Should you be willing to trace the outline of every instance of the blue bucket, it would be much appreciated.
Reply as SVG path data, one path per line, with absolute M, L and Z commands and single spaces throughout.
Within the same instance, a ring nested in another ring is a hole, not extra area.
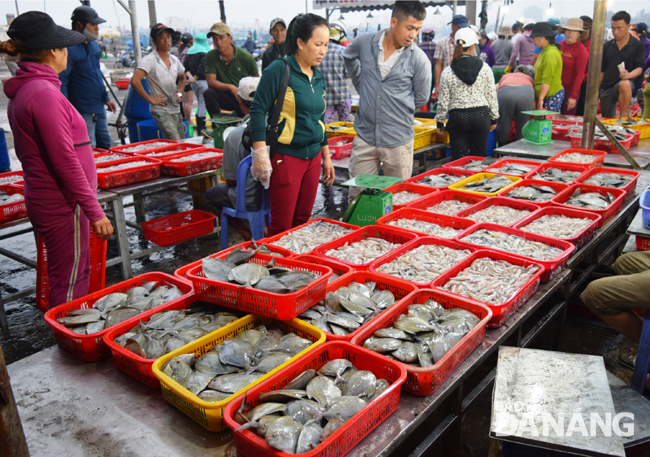
M 494 155 L 494 150 L 496 146 L 496 129 L 495 129 L 490 132 L 490 133 L 488 137 L 487 147 L 486 148 L 486 156 L 489 157 L 493 157 Z
M 138 139 L 139 142 L 164 138 L 162 131 L 158 127 L 154 119 L 141 121 L 137 123 Z M 189 138 L 189 125 L 187 119 L 183 119 L 184 126 L 185 138 Z
M 640 206 L 642 209 L 642 221 L 643 225 L 646 229 L 650 229 L 650 189 L 646 189 L 642 194 L 639 201 Z
M 10 162 L 4 129 L 0 128 L 0 172 L 10 169 Z

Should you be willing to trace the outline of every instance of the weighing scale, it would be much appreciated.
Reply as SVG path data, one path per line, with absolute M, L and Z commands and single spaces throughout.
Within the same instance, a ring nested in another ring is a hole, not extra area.
M 394 177 L 367 175 L 360 175 L 341 184 L 342 186 L 367 188 L 360 194 L 359 194 L 349 206 L 343 218 L 343 222 L 362 227 L 365 226 L 375 224 L 376 220 L 392 211 L 393 203 L 393 194 L 389 192 L 382 190 L 402 181 L 401 178 Z
M 552 138 L 552 121 L 546 118 L 546 116 L 559 114 L 561 113 L 544 110 L 533 110 L 531 111 L 524 111 L 521 113 L 530 115 L 532 118 L 524 126 L 522 130 L 524 141 L 540 145 L 553 143 Z

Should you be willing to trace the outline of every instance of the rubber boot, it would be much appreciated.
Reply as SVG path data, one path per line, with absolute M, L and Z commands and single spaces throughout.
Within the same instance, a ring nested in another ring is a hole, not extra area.
M 195 132 L 197 132 L 197 136 L 201 136 L 201 132 L 205 129 L 206 125 L 205 121 L 206 117 L 201 117 L 197 116 L 195 117 L 196 121 L 196 127 Z

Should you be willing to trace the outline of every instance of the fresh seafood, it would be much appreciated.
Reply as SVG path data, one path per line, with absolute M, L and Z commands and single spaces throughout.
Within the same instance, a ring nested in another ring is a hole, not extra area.
M 466 183 L 460 190 L 464 190 L 469 191 L 485 193 L 495 193 L 512 184 L 514 182 L 504 176 L 500 175 L 496 175 L 492 177 L 487 177 L 478 181 L 474 181 Z
M 481 258 L 476 260 L 467 268 L 451 279 L 440 288 L 444 290 L 489 304 L 498 304 L 503 303 L 514 296 L 529 279 L 539 270 L 538 266 L 532 265 L 525 267 L 512 264 L 506 261 L 487 258 Z
M 581 116 L 560 115 L 559 115 L 556 115 L 552 117 L 552 119 L 557 120 L 562 120 L 579 122 L 583 122 L 584 118 Z
M 216 157 L 222 156 L 222 154 L 215 152 L 203 152 L 189 155 L 174 159 L 168 160 L 171 162 L 184 162 L 200 160 Z
M 450 173 L 443 173 L 439 174 L 431 174 L 424 177 L 416 183 L 418 184 L 431 186 L 436 187 L 446 187 L 450 185 L 468 177 L 464 175 L 457 175 Z
M 493 158 L 487 157 L 482 160 L 474 160 L 470 159 L 469 163 L 462 165 L 454 166 L 454 168 L 464 169 L 470 171 L 481 171 L 488 166 L 492 165 L 498 161 Z
M 619 142 L 622 141 L 628 140 L 630 135 L 634 135 L 637 133 L 634 129 L 627 128 L 621 125 L 607 125 L 607 129 Z M 578 127 L 570 130 L 568 136 L 573 137 L 582 138 L 583 132 L 582 126 L 578 126 Z M 599 129 L 594 130 L 594 139 L 601 140 L 608 140 L 608 137 Z
M 111 155 L 107 155 L 99 157 L 95 157 L 94 161 L 95 161 L 96 164 L 101 163 L 103 163 L 117 160 L 124 159 L 131 157 L 126 155 L 120 154 L 109 154 Z
M 633 119 L 628 117 L 626 120 L 622 119 L 620 119 L 614 122 L 615 124 L 624 125 L 642 125 L 649 124 L 650 120 L 642 118 L 636 121 Z
M 522 176 L 526 174 L 531 172 L 534 168 L 522 164 L 514 163 L 509 163 L 511 164 L 506 164 L 498 168 L 488 168 L 484 171 L 491 173 L 500 173 L 510 175 L 518 176 Z
M 526 185 L 528 186 L 519 186 L 514 188 L 507 193 L 505 197 L 520 199 L 535 202 L 545 202 L 550 200 L 557 195 L 557 192 L 549 186 Z
M 184 149 L 180 146 L 173 149 L 171 149 L 163 151 L 152 152 L 145 154 L 144 155 L 148 157 L 154 157 L 161 156 L 183 152 L 187 151 L 189 149 Z
M 340 125 L 334 126 L 336 125 L 327 125 L 327 130 L 330 131 L 334 132 L 342 130 L 350 129 L 351 128 L 350 126 Z
M 399 316 L 397 321 L 390 327 L 377 330 L 372 337 L 368 338 L 364 343 L 364 347 L 401 362 L 417 367 L 427 367 L 432 366 L 436 363 L 454 346 L 480 322 L 479 318 L 470 312 L 461 308 L 451 309 L 446 309 L 434 300 L 429 299 L 422 304 L 415 304 L 408 306 L 408 312 Z
M 376 271 L 418 283 L 429 283 L 445 271 L 471 254 L 469 250 L 454 249 L 442 246 L 434 245 L 423 245 L 403 254 L 392 261 L 381 265 Z
M 108 167 L 103 167 L 98 170 L 98 172 L 103 173 L 108 172 L 128 169 L 137 167 L 142 166 L 150 165 L 153 163 L 146 161 L 136 161 L 134 162 L 129 162 L 116 165 Z
M 563 253 L 563 250 L 540 242 L 529 240 L 523 237 L 498 231 L 493 231 L 485 229 L 480 229 L 462 238 L 462 241 L 486 247 L 499 249 L 539 260 L 553 260 Z
M 454 215 L 459 212 L 463 210 L 472 206 L 472 203 L 463 202 L 456 200 L 446 200 L 437 204 L 426 209 L 426 211 L 433 212 L 438 214 L 449 215 Z
M 465 218 L 481 223 L 492 223 L 500 225 L 507 226 L 511 224 L 525 216 L 529 215 L 532 211 L 523 209 L 521 210 L 506 206 L 492 205 L 481 210 L 469 215 L 465 216 Z
M 573 238 L 593 223 L 592 219 L 586 218 L 577 218 L 560 215 L 545 215 L 520 228 L 520 230 L 524 231 L 557 238 Z
M 268 243 L 270 244 L 290 250 L 295 253 L 300 254 L 311 252 L 314 248 L 352 232 L 354 230 L 339 225 L 324 221 L 316 221 L 300 229 L 291 232 L 275 241 Z
M 615 196 L 608 192 L 606 196 L 596 192 L 581 193 L 579 187 L 568 200 L 563 203 L 567 205 L 597 210 L 605 210 L 615 200 Z
M 9 175 L 11 176 L 0 177 L 0 184 L 11 184 L 11 183 L 24 180 L 24 177 L 20 175 Z
M 550 181 L 569 184 L 573 182 L 583 172 L 577 171 L 563 170 L 559 168 L 552 167 L 547 169 L 540 173 L 537 173 L 529 179 L 539 180 Z
M 334 146 L 336 147 L 343 146 L 352 142 L 352 140 L 348 139 L 342 139 L 331 145 L 329 146 Z
M 422 197 L 422 194 L 415 193 L 406 191 L 398 192 L 393 195 L 393 206 L 399 205 L 403 205 L 411 201 Z
M 331 249 L 326 252 L 325 255 L 356 264 L 365 264 L 383 255 L 400 246 L 400 244 L 392 243 L 380 238 L 367 238 L 363 240 L 350 243 L 346 243 L 336 249 Z
M 9 195 L 5 192 L 0 190 L 0 205 L 2 205 L 24 200 L 24 196 L 22 194 L 18 193 L 14 193 L 13 195 Z
M 390 225 L 410 230 L 424 233 L 444 238 L 453 238 L 463 230 L 461 229 L 455 229 L 451 227 L 446 227 L 435 224 L 435 223 L 412 219 L 400 218 L 402 219 L 394 220 L 387 223 Z
M 584 164 L 588 164 L 594 161 L 600 157 L 599 155 L 595 155 L 578 153 L 567 153 L 561 155 L 554 160 L 558 162 L 573 163 Z
M 602 172 L 604 173 L 597 173 L 593 175 L 588 179 L 584 181 L 584 184 L 589 184 L 604 187 L 622 188 L 623 187 L 633 180 L 634 176 L 625 174 Z
M 148 143 L 121 149 L 122 152 L 134 152 L 167 146 L 174 143 L 164 142 L 150 142 L 152 143 Z
M 86 309 L 82 308 L 68 312 L 66 316 L 59 318 L 57 322 L 69 328 L 77 334 L 94 334 L 155 307 L 180 297 L 184 294 L 175 286 L 160 285 L 158 281 L 152 281 L 140 286 L 136 286 L 130 289 L 125 293 L 112 293 L 104 296 L 95 302 L 91 308 Z

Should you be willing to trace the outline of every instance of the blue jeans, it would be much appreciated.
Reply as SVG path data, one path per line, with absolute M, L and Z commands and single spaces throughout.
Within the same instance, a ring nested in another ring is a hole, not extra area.
M 93 148 L 109 149 L 111 146 L 111 136 L 108 128 L 106 112 L 102 111 L 103 112 L 95 114 L 96 118 L 96 123 L 93 119 L 93 114 L 87 114 L 83 113 L 81 114 L 87 126 L 88 135 Z

